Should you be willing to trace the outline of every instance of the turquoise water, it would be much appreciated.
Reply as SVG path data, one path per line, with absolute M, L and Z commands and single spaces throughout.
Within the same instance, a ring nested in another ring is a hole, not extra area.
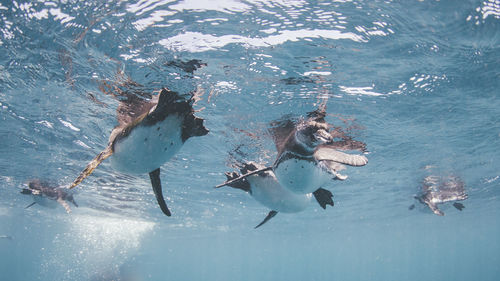
M 497 280 L 500 275 L 500 152 L 500 1 L 158 1 L 122 1 L 0 2 L 0 280 Z M 68 215 L 60 205 L 53 209 L 38 205 L 24 209 L 33 199 L 20 193 L 30 179 L 44 179 L 63 186 L 69 185 L 91 159 L 103 149 L 114 126 L 117 100 L 104 91 L 106 85 L 118 85 L 125 81 L 135 81 L 135 89 L 146 93 L 165 87 L 184 93 L 197 89 L 203 94 L 194 106 L 210 131 L 207 136 L 190 139 L 173 159 L 161 167 L 164 193 L 173 217 L 165 217 L 158 208 L 147 176 L 132 176 L 118 173 L 106 161 L 73 192 L 79 207 Z M 270 211 L 244 192 L 229 188 L 215 189 L 236 161 L 255 161 L 271 165 L 277 153 L 268 130 L 270 122 L 286 115 L 299 118 L 327 99 L 327 121 L 346 130 L 357 140 L 367 143 L 369 165 L 342 172 L 350 177 L 345 181 L 333 181 L 323 188 L 333 191 L 335 206 L 324 210 L 314 203 L 301 213 L 279 214 L 257 230 L 253 229 Z M 461 213 L 449 204 L 441 207 L 446 215 L 440 218 L 419 203 L 414 210 L 408 210 L 430 165 L 437 176 L 457 175 L 464 181 L 469 196 Z M 195 59 L 207 64 L 193 72 L 181 63 Z

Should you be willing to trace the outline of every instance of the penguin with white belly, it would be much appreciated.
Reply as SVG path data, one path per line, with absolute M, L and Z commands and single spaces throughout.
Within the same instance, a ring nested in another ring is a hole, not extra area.
M 313 195 L 322 208 L 326 210 L 326 205 L 335 205 L 332 199 L 333 195 L 330 191 L 320 188 L 313 193 L 303 194 L 298 194 L 291 192 L 280 185 L 277 179 L 272 171 L 263 171 L 233 182 L 227 185 L 248 192 L 254 199 L 271 210 L 263 221 L 254 228 L 257 228 L 261 226 L 273 217 L 279 212 L 288 213 L 295 213 L 303 211 L 309 204 Z M 247 174 L 254 171 L 261 170 L 265 167 L 254 162 L 250 162 L 243 165 L 240 170 L 242 174 Z M 240 176 L 237 172 L 227 172 L 226 176 L 229 181 Z
M 324 120 L 325 112 L 316 111 L 309 114 L 309 118 L 295 123 L 289 120 L 276 124 L 271 130 L 278 152 L 277 158 L 273 166 L 273 170 L 280 183 L 286 188 L 293 192 L 301 194 L 315 191 L 331 179 L 344 180 L 348 177 L 338 172 L 344 170 L 346 165 L 353 166 L 362 166 L 367 164 L 367 159 L 364 155 L 350 154 L 339 151 L 339 144 L 334 141 L 334 137 L 330 132 L 329 124 Z M 341 141 L 341 145 L 345 145 L 345 141 Z
M 270 131 L 278 151 L 277 159 L 272 166 L 253 171 L 234 179 L 236 181 L 259 172 L 272 170 L 281 186 L 297 194 L 307 194 L 315 191 L 332 179 L 344 180 L 348 177 L 338 172 L 344 170 L 346 165 L 355 167 L 364 166 L 368 161 L 364 155 L 343 153 L 339 150 L 355 150 L 364 151 L 366 145 L 343 134 L 338 141 L 338 132 L 330 132 L 331 126 L 325 120 L 326 113 L 324 107 L 308 114 L 308 119 L 295 121 L 288 119 L 273 123 Z M 219 187 L 230 184 L 229 181 L 216 187 Z
M 190 137 L 207 135 L 208 131 L 203 124 L 204 120 L 195 116 L 193 106 L 194 100 L 192 92 L 189 98 L 182 97 L 176 92 L 163 88 L 159 95 L 154 96 L 149 100 L 129 93 L 125 99 L 121 100 L 117 112 L 119 125 L 112 130 L 107 147 L 91 161 L 68 188 L 73 188 L 82 182 L 105 159 L 110 158 L 112 167 L 119 171 L 130 174 L 138 174 L 149 173 L 150 178 L 155 195 L 162 212 L 168 216 L 172 216 L 163 197 L 160 175 L 160 166 L 166 162 L 179 151 L 182 146 Z

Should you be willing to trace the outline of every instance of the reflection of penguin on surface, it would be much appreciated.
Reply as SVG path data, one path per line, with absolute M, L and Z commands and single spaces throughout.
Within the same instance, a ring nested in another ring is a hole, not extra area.
M 323 105 L 317 110 L 308 114 L 308 119 L 295 122 L 288 119 L 273 123 L 270 131 L 273 137 L 278 153 L 277 159 L 272 166 L 253 171 L 217 186 L 217 188 L 262 171 L 272 170 L 281 185 L 294 193 L 305 194 L 313 192 L 332 179 L 344 180 L 348 177 L 338 172 L 345 169 L 345 165 L 354 166 L 361 166 L 366 165 L 368 161 L 365 156 L 345 153 L 338 150 L 365 150 L 365 144 L 354 140 L 341 132 L 330 132 L 331 126 L 325 120 L 326 113 Z
M 28 195 L 33 195 L 35 201 L 26 207 L 24 208 L 28 208 L 32 206 L 37 203 L 40 205 L 48 207 L 55 208 L 55 204 L 52 202 L 56 202 L 64 207 L 67 213 L 71 213 L 70 205 L 66 202 L 72 202 L 77 208 L 78 206 L 74 199 L 72 194 L 68 192 L 68 189 L 61 187 L 52 186 L 48 183 L 37 180 L 33 180 L 28 183 L 28 188 L 24 188 L 20 193 Z
M 447 202 L 467 200 L 468 196 L 465 190 L 465 185 L 459 177 L 454 176 L 450 176 L 443 178 L 431 175 L 426 177 L 423 182 L 422 188 L 422 192 L 420 195 L 413 197 L 421 203 L 428 206 L 435 215 L 444 216 L 444 212 L 437 208 L 437 204 L 441 204 Z M 452 205 L 457 209 L 461 211 L 466 207 L 462 203 L 456 202 Z M 409 207 L 410 211 L 415 208 L 414 204 Z
M 74 181 L 69 188 L 77 186 L 104 160 L 109 157 L 114 168 L 125 173 L 136 174 L 149 173 L 154 193 L 161 209 L 167 216 L 171 215 L 163 197 L 160 176 L 160 166 L 178 152 L 182 146 L 190 137 L 207 135 L 208 131 L 203 125 L 203 119 L 196 117 L 192 106 L 194 102 L 193 93 L 187 100 L 175 92 L 164 88 L 158 95 L 149 100 L 130 93 L 120 93 L 127 98 L 121 101 L 117 111 L 119 124 L 111 133 L 108 145 L 101 153 L 94 158 Z
M 303 194 L 298 194 L 291 192 L 280 185 L 272 171 L 262 171 L 227 185 L 247 192 L 261 204 L 271 209 L 269 213 L 263 221 L 254 228 L 258 228 L 272 218 L 279 212 L 288 213 L 294 213 L 302 211 L 307 207 L 311 200 L 313 194 L 320 205 L 324 210 L 327 204 L 333 206 L 332 194 L 330 191 L 320 188 L 313 193 Z M 243 175 L 263 168 L 263 166 L 250 162 L 243 165 L 240 170 Z M 228 181 L 239 177 L 238 172 L 226 173 Z

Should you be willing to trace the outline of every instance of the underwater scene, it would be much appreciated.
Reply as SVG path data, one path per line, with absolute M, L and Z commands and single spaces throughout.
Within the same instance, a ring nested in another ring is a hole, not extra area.
M 1 0 L 0 5 L 0 277 L 1 281 L 34 280 L 142 281 L 151 280 L 353 280 L 454 280 L 500 280 L 500 0 L 329 0 L 205 0 L 17 1 Z

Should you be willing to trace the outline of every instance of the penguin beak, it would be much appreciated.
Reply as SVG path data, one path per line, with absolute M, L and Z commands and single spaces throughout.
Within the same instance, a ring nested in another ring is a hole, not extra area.
M 327 131 L 323 129 L 318 129 L 314 134 L 315 139 L 321 144 L 327 143 L 333 141 L 333 138 L 331 134 Z
M 32 193 L 30 189 L 23 188 L 21 192 L 19 193 L 26 194 L 32 194 Z
M 444 212 L 440 211 L 442 210 L 437 209 L 432 211 L 434 212 L 434 213 L 439 216 L 444 216 Z

